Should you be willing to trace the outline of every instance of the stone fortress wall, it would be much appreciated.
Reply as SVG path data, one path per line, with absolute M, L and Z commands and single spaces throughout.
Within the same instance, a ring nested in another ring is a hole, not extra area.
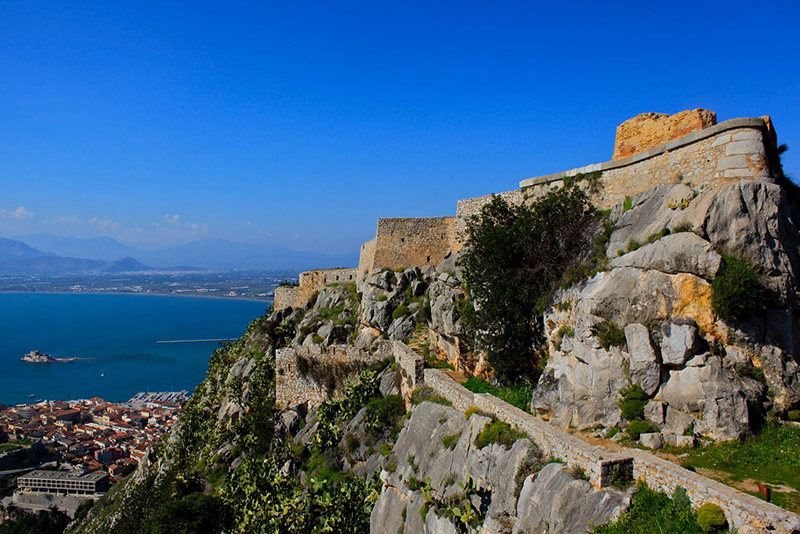
M 430 218 L 382 218 L 378 220 L 377 230 L 375 239 L 362 246 L 358 272 L 361 277 L 386 268 L 435 266 L 443 260 L 454 244 L 454 217 L 432 217 Z
M 314 293 L 330 283 L 350 283 L 356 281 L 358 271 L 354 268 L 334 268 L 328 269 L 306 271 L 299 274 L 299 286 L 281 286 L 275 289 L 274 296 L 274 309 L 281 310 L 289 307 L 296 308 L 302 308 L 310 299 Z
M 328 389 L 325 384 L 318 383 L 306 373 L 301 372 L 299 366 L 299 358 L 305 358 L 311 365 L 318 366 L 327 364 L 342 365 L 358 362 L 366 364 L 385 358 L 386 350 L 379 350 L 374 353 L 348 345 L 341 344 L 324 347 L 315 344 L 311 347 L 297 346 L 281 348 L 276 350 L 276 375 L 275 384 L 276 404 L 279 409 L 284 409 L 291 405 L 302 403 L 308 403 L 309 409 L 318 406 L 329 399 Z

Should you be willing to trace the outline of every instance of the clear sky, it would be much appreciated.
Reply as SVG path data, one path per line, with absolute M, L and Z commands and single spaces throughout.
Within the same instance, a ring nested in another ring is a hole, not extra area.
M 800 1 L 578 2 L 445 1 L 285 2 L 61 2 L 3 0 L 0 7 L 0 236 L 44 232 L 83 237 L 106 235 L 149 248 L 205 237 L 274 242 L 295 248 L 347 253 L 374 236 L 377 217 L 453 215 L 457 199 L 514 189 L 522 179 L 611 159 L 616 125 L 647 110 L 670 114 L 700 106 L 717 112 L 718 120 L 771 114 L 781 142 L 790 145 L 783 162 L 787 173 L 800 179 Z

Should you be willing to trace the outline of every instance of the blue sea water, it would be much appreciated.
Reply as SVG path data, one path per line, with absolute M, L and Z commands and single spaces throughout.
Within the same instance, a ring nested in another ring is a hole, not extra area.
M 262 315 L 269 302 L 213 298 L 112 294 L 0 293 L 0 404 L 30 402 L 35 399 L 72 399 L 98 397 L 117 402 L 127 400 L 140 391 L 192 390 L 204 378 L 209 357 L 217 346 L 217 342 L 174 344 L 156 344 L 158 340 L 239 338 L 251 321 Z M 35 349 L 59 357 L 79 357 L 75 363 L 36 364 L 19 361 L 24 354 Z

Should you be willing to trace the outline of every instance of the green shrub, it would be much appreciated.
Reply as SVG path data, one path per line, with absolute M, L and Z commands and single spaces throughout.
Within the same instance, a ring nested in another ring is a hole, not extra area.
M 474 393 L 488 393 L 524 411 L 529 411 L 533 390 L 531 386 L 523 384 L 507 387 L 498 387 L 476 377 L 469 377 L 463 386 L 467 389 Z
M 712 283 L 711 303 L 713 312 L 718 316 L 726 320 L 734 320 L 742 318 L 753 312 L 759 311 L 764 308 L 765 288 L 760 276 L 753 267 L 744 261 L 725 254 L 724 259 L 724 269 L 721 275 L 717 276 Z
M 451 435 L 443 436 L 441 440 L 444 447 L 449 449 L 453 449 L 457 443 L 461 433 L 456 433 Z
M 472 415 L 476 413 L 480 415 L 484 415 L 483 414 L 479 408 L 475 407 L 471 407 L 464 412 L 465 416 L 465 419 L 469 419 Z
M 501 421 L 495 421 L 485 426 L 475 441 L 475 446 L 480 449 L 492 443 L 502 444 L 508 451 L 517 440 L 527 436 L 511 427 L 508 423 Z
M 463 323 L 485 351 L 489 363 L 499 378 L 514 380 L 523 376 L 537 378 L 542 351 L 535 341 L 543 333 L 544 327 L 538 311 L 547 306 L 555 288 L 568 269 L 578 273 L 583 279 L 592 269 L 577 269 L 594 249 L 594 240 L 601 230 L 597 211 L 592 206 L 585 193 L 577 187 L 556 189 L 535 200 L 532 205 L 511 205 L 500 197 L 495 197 L 482 208 L 480 216 L 469 220 L 467 246 L 463 249 L 459 262 L 464 269 L 464 280 L 470 299 L 459 311 Z
M 409 311 L 408 307 L 404 304 L 400 304 L 392 313 L 392 317 L 394 321 L 395 320 L 402 317 L 406 315 Z
M 641 247 L 641 244 L 636 240 L 632 238 L 631 238 L 628 243 L 627 248 L 629 252 L 635 251 L 636 250 Z
M 649 489 L 645 484 L 641 484 L 632 498 L 631 505 L 615 522 L 596 527 L 591 531 L 595 534 L 665 534 L 670 533 L 679 534 L 703 534 L 697 522 L 696 515 L 691 506 L 683 502 L 676 502 L 667 495 Z
M 411 405 L 417 405 L 424 401 L 432 402 L 448 406 L 452 406 L 452 402 L 439 395 L 429 386 L 423 386 L 412 391 L 411 398 Z
M 603 348 L 607 350 L 612 346 L 622 347 L 625 343 L 625 335 L 623 330 L 612 321 L 606 321 L 592 327 L 592 332 L 598 340 Z
M 378 295 L 377 301 L 380 302 L 386 301 L 388 297 L 386 296 L 388 295 L 380 295 L 379 297 Z
M 319 344 L 323 342 L 324 340 L 323 338 L 316 334 L 313 334 L 312 337 L 312 342 L 315 344 Z
M 628 196 L 625 197 L 623 204 L 623 213 L 628 211 L 633 208 L 632 207 L 632 197 L 628 195 Z
M 618 401 L 618 405 L 624 418 L 629 421 L 633 421 L 642 418 L 644 413 L 644 406 L 648 403 L 649 399 L 645 391 L 638 384 L 631 384 L 619 391 L 623 398 Z
M 658 429 L 649 423 L 644 421 L 638 420 L 633 420 L 628 424 L 627 431 L 628 436 L 633 440 L 639 440 L 640 434 L 654 432 L 658 431 Z
M 794 409 L 796 410 L 789 410 L 787 414 L 789 420 L 792 421 L 800 421 L 800 410 Z
M 701 529 L 705 532 L 719 532 L 727 527 L 727 523 L 723 509 L 717 505 L 712 503 L 705 503 L 698 509 L 697 516 L 697 521 Z
M 659 231 L 659 232 L 651 234 L 647 239 L 647 243 L 652 243 L 660 239 L 665 236 L 670 234 L 670 232 L 669 228 L 665 227 Z
M 689 232 L 693 231 L 693 227 L 691 223 L 687 222 L 682 222 L 673 227 L 672 232 L 672 233 L 676 233 Z
M 382 456 L 387 457 L 390 455 L 393 449 L 393 446 L 388 443 L 383 443 L 380 447 L 379 451 Z

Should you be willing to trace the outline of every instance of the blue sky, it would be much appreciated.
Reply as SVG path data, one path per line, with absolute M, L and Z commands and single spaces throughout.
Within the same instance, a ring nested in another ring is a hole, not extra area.
M 750 2 L 490 2 L 30 2 L 0 2 L 0 170 L 0 236 L 44 232 L 83 237 L 108 235 L 125 242 L 153 248 L 205 237 L 274 242 L 295 248 L 348 253 L 373 236 L 377 217 L 453 215 L 457 199 L 514 189 L 521 179 L 609 160 L 618 123 L 646 111 L 670 113 L 700 107 L 716 111 L 719 119 L 771 114 L 781 141 L 790 147 L 783 160 L 787 173 L 800 179 L 800 2 Z

